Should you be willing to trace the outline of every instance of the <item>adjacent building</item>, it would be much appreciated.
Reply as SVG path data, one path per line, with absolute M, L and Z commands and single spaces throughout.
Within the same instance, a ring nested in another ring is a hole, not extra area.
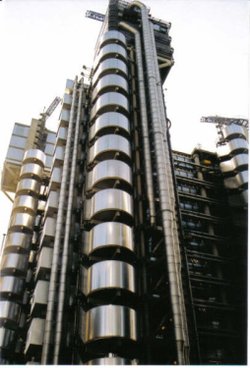
M 170 123 L 166 115 L 162 86 L 173 63 L 173 51 L 169 34 L 170 23 L 152 17 L 145 5 L 138 1 L 110 0 L 106 15 L 91 12 L 91 16 L 103 21 L 89 82 L 83 77 L 67 80 L 57 132 L 49 131 L 45 125 L 46 116 L 32 120 L 31 126 L 15 123 L 2 174 L 2 191 L 16 194 L 2 254 L 0 285 L 0 343 L 2 364 L 158 365 L 187 364 L 246 364 L 247 242 L 247 227 L 248 143 L 247 122 L 227 119 L 218 123 L 219 140 L 217 153 L 197 148 L 190 154 L 171 150 Z

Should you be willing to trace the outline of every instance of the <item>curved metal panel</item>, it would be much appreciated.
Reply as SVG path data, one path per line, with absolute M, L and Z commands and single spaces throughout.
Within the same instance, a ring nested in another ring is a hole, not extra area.
M 107 135 L 100 137 L 89 150 L 89 164 L 95 160 L 103 160 L 108 159 L 119 158 L 119 155 L 123 159 L 129 160 L 131 156 L 131 150 L 129 141 L 124 137 L 112 134 L 107 134 Z
M 91 293 L 100 289 L 106 289 L 113 288 L 124 289 L 133 293 L 135 293 L 135 271 L 134 267 L 127 263 L 115 260 L 104 261 L 98 262 L 94 264 L 86 270 L 83 271 L 87 276 L 81 279 L 85 279 L 82 286 L 82 290 L 85 295 L 89 295 Z
M 28 193 L 38 196 L 40 191 L 40 184 L 37 180 L 28 178 L 25 178 L 20 180 L 17 186 L 16 193 L 20 194 L 24 193 Z
M 37 206 L 37 199 L 29 195 L 18 195 L 17 197 L 16 195 L 13 205 L 13 211 L 24 212 L 28 211 L 29 212 L 35 213 Z
M 21 275 L 25 275 L 27 271 L 28 262 L 28 258 L 26 254 L 14 253 L 7 253 L 9 254 L 5 254 L 2 258 L 1 267 L 1 274 L 4 275 L 12 275 L 16 273 Z
M 248 170 L 246 170 L 241 172 L 240 172 L 236 175 L 232 177 L 226 178 L 224 180 L 224 184 L 226 188 L 231 189 L 237 189 L 241 187 L 242 186 L 247 186 L 248 182 Z
M 21 252 L 25 252 L 29 251 L 30 247 L 31 239 L 31 234 L 22 233 L 18 232 L 12 232 L 8 234 L 7 235 L 6 237 L 4 251 L 7 252 L 12 252 L 16 253 Z
M 98 114 L 109 111 L 116 111 L 120 109 L 121 111 L 125 111 L 127 114 L 129 111 L 129 105 L 127 97 L 126 98 L 123 94 L 116 92 L 107 92 L 103 94 L 97 99 L 97 100 L 91 110 L 90 120 L 91 120 Z
M 18 228 L 25 229 L 31 231 L 33 230 L 34 216 L 30 214 L 26 213 L 13 213 L 11 216 L 9 226 L 9 228 Z
M 112 357 L 106 357 L 102 358 L 94 359 L 84 364 L 91 365 L 127 365 L 131 365 L 131 361 L 127 359 L 116 356 Z
M 38 149 L 28 149 L 24 154 L 23 163 L 27 163 L 29 162 L 36 163 L 44 167 L 45 163 L 46 157 L 45 153 Z
M 119 74 L 127 76 L 128 72 L 127 66 L 125 62 L 119 59 L 115 58 L 110 58 L 106 59 L 101 62 L 100 63 L 93 76 L 92 81 L 93 86 L 95 85 L 97 81 L 102 75 L 112 73 Z
M 125 213 L 133 217 L 133 212 L 132 197 L 128 193 L 118 189 L 104 189 L 94 194 L 90 200 L 90 218 L 98 218 L 103 215 L 106 216 L 105 213 L 112 211 L 116 211 Z
M 218 146 L 217 150 L 219 158 L 220 157 L 226 156 L 236 151 L 244 152 L 248 152 L 248 142 L 243 138 L 234 138 L 226 143 L 225 145 Z
M 120 58 L 126 61 L 127 59 L 127 52 L 125 48 L 125 47 L 115 43 L 111 43 L 113 44 L 108 44 L 102 47 L 95 60 L 93 69 L 95 72 L 95 70 L 102 59 L 104 59 L 108 57 L 113 57 Z
M 0 279 L 0 293 L 2 294 L 4 293 L 9 294 L 13 294 L 17 296 L 22 296 L 23 292 L 23 290 L 24 280 L 21 279 L 17 277 L 11 276 L 1 276 Z
M 220 168 L 222 172 L 223 173 L 227 173 L 232 171 L 239 170 L 243 167 L 247 168 L 248 166 L 248 154 L 237 154 L 239 155 L 235 155 L 232 159 L 224 161 L 220 163 Z
M 0 327 L 0 348 L 4 349 L 8 349 L 8 348 L 12 347 L 12 344 L 15 338 L 15 331 L 8 329 L 4 327 Z
M 116 42 L 118 41 L 126 46 L 126 39 L 123 33 L 119 31 L 115 30 L 110 30 L 106 32 L 100 37 L 100 42 L 99 47 L 101 48 L 103 44 L 108 43 L 110 43 L 114 41 Z
M 104 134 L 114 133 L 124 135 L 128 137 L 130 133 L 130 126 L 128 118 L 126 117 L 122 114 L 118 112 L 108 112 L 104 113 L 96 119 L 94 124 L 91 126 L 89 136 L 91 141 L 96 135 L 100 136 Z
M 248 132 L 246 128 L 239 126 L 241 125 L 234 124 L 230 124 L 232 125 L 224 126 L 223 125 L 222 130 L 223 136 L 224 138 L 229 140 L 237 137 L 241 137 L 241 136 L 246 138 L 246 140 L 248 136 Z
M 117 160 L 106 160 L 97 164 L 93 169 L 88 175 L 88 189 L 97 188 L 101 189 L 111 187 L 109 186 L 118 181 L 123 182 L 131 187 L 132 185 L 132 171 L 130 167 L 125 163 L 121 161 Z
M 118 305 L 104 305 L 93 308 L 85 313 L 86 322 L 85 326 L 80 326 L 81 329 L 84 329 L 83 333 L 84 341 L 85 343 L 98 339 L 102 339 L 115 337 L 120 338 L 125 338 L 137 341 L 136 324 L 136 313 L 133 309 L 126 307 Z
M 84 250 L 87 254 L 91 254 L 101 249 L 109 247 L 114 247 L 123 248 L 128 250 L 134 252 L 133 232 L 131 227 L 127 225 L 121 223 L 115 222 L 107 222 L 96 225 L 90 231 L 85 233 L 85 245 L 86 249 Z
M 91 100 L 93 103 L 97 96 L 104 92 L 105 90 L 114 91 L 121 91 L 127 95 L 129 90 L 127 80 L 122 76 L 115 74 L 108 74 L 103 76 L 98 80 L 98 81 L 95 87 L 92 92 Z
M 36 163 L 27 163 L 23 165 L 22 165 L 20 173 L 20 177 L 23 178 L 30 178 L 34 177 L 40 179 L 42 175 L 43 170 L 41 166 L 42 165 L 40 165 Z
M 19 320 L 21 309 L 20 305 L 17 304 L 11 301 L 0 301 L 0 319 L 6 320 L 7 323 L 8 321 L 8 326 L 13 328 L 17 327 Z

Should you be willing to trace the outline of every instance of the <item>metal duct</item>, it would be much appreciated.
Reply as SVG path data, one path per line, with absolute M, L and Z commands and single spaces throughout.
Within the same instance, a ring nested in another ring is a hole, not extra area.
M 75 109 L 77 86 L 77 78 L 76 76 L 74 83 L 73 95 L 72 100 L 72 106 L 70 112 L 70 116 L 68 130 L 68 137 L 66 145 L 65 156 L 62 174 L 61 187 L 60 192 L 58 212 L 54 245 L 52 263 L 50 282 L 48 298 L 48 302 L 45 325 L 44 332 L 44 337 L 42 353 L 41 364 L 45 364 L 49 363 L 49 351 L 51 342 L 52 332 L 52 328 L 54 317 L 56 297 L 57 292 L 56 287 L 58 276 L 58 268 L 60 256 L 61 240 L 61 235 L 63 230 L 64 214 L 64 209 L 66 198 L 67 184 L 70 166 L 71 146 L 73 131 L 75 115 Z
M 152 44 L 151 31 L 146 6 L 138 1 L 133 1 L 130 6 L 137 6 L 141 9 L 141 13 L 143 33 L 144 48 L 146 61 L 150 100 L 154 142 L 156 153 L 156 160 L 158 177 L 160 200 L 161 209 L 166 249 L 168 271 L 170 284 L 170 290 L 171 302 L 173 310 L 173 315 L 177 354 L 178 364 L 188 364 L 188 335 L 183 308 L 184 308 L 184 298 L 182 290 L 180 269 L 178 269 L 176 253 L 177 251 L 175 242 L 176 238 L 173 234 L 173 229 L 175 225 L 173 224 L 175 208 L 172 207 L 169 197 L 169 189 L 168 184 L 172 184 L 168 176 L 172 174 L 172 169 L 167 165 L 165 145 L 165 131 L 163 131 L 162 121 L 165 121 L 165 116 L 159 116 L 161 109 L 158 103 L 159 95 L 158 96 L 157 85 L 158 79 L 152 53 Z M 175 195 L 172 192 L 171 196 Z
M 143 148 L 145 169 L 146 175 L 146 185 L 147 195 L 149 204 L 150 220 L 152 226 L 155 222 L 155 210 L 153 184 L 152 165 L 151 160 L 149 139 L 148 122 L 146 106 L 147 106 L 146 100 L 145 85 L 143 66 L 142 53 L 141 40 L 139 32 L 134 28 L 124 22 L 119 23 L 120 26 L 134 34 L 135 40 L 136 50 L 136 55 L 138 78 L 139 90 L 140 104 L 140 108 L 142 127 Z
M 72 212 L 75 184 L 76 173 L 77 157 L 79 139 L 79 135 L 81 116 L 82 111 L 83 95 L 83 91 L 84 85 L 82 79 L 80 83 L 77 114 L 74 135 L 73 139 L 74 143 L 72 155 L 70 178 L 68 193 L 68 200 L 67 207 L 65 228 L 63 250 L 62 258 L 62 262 L 59 285 L 59 298 L 58 303 L 56 324 L 55 343 L 53 362 L 55 364 L 59 364 L 59 354 L 61 345 L 61 341 L 63 324 L 63 318 L 65 305 L 66 285 L 66 279 L 67 275 L 68 263 L 70 251 L 70 229 L 72 220 Z

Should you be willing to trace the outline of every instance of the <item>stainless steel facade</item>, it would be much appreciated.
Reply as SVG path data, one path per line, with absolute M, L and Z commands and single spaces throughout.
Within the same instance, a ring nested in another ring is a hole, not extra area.
M 43 132 L 38 121 L 37 140 L 33 148 L 22 152 L 23 159 L 15 185 L 15 197 L 1 262 L 0 291 L 1 296 L 0 333 L 0 346 L 3 364 L 62 364 L 111 365 L 234 364 L 244 363 L 244 353 L 234 336 L 240 336 L 243 348 L 246 341 L 243 328 L 246 317 L 242 305 L 246 299 L 244 294 L 237 296 L 238 281 L 245 283 L 245 272 L 240 263 L 244 253 L 245 239 L 237 237 L 241 232 L 230 211 L 236 207 L 242 219 L 245 215 L 247 184 L 247 158 L 248 148 L 245 128 L 229 126 L 223 130 L 226 145 L 218 148 L 218 156 L 198 149 L 191 155 L 171 151 L 168 124 L 161 87 L 173 63 L 169 32 L 170 24 L 151 16 L 148 9 L 139 1 L 110 0 L 100 36 L 97 41 L 95 58 L 89 85 L 83 79 L 67 80 L 63 98 L 57 133 Z M 230 273 L 233 261 L 238 272 L 237 281 Z M 235 230 L 234 237 L 224 229 L 229 225 Z M 236 255 L 235 244 L 241 249 L 241 258 Z M 16 125 L 14 141 L 19 129 Z

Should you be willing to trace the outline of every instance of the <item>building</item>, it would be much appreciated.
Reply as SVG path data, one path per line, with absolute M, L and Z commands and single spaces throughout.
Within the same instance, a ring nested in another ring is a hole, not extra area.
M 95 60 L 91 73 L 91 83 L 87 84 L 83 77 L 67 80 L 57 132 L 52 132 L 45 128 L 46 113 L 37 120 L 33 119 L 30 127 L 19 124 L 15 124 L 2 175 L 2 191 L 16 193 L 1 261 L 0 342 L 2 364 L 152 364 L 246 364 L 246 333 L 247 177 L 248 159 L 247 129 L 238 121 L 227 121 L 218 123 L 220 138 L 217 154 L 197 148 L 190 154 L 172 151 L 169 132 L 170 123 L 166 115 L 162 86 L 173 63 L 173 51 L 169 34 L 170 24 L 152 17 L 145 6 L 137 1 L 110 0 L 107 14 L 89 13 L 92 17 L 104 21 L 97 42 Z

